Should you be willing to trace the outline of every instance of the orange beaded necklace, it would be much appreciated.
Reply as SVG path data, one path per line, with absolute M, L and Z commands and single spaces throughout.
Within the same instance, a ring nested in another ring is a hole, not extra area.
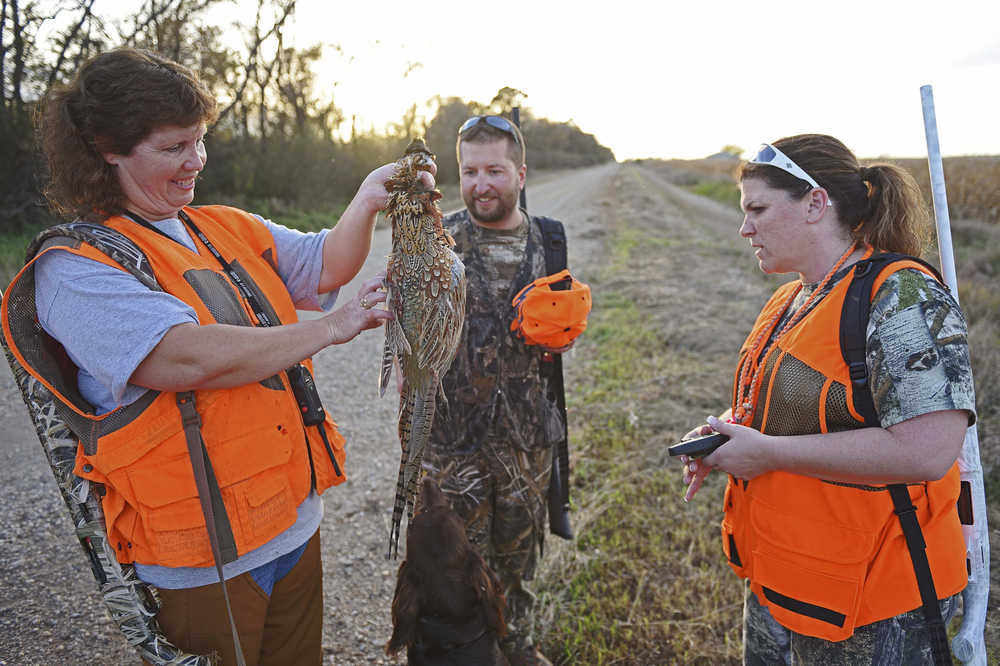
M 772 339 L 772 348 L 808 312 L 813 301 L 821 296 L 826 285 L 858 247 L 857 241 L 847 249 L 805 301 L 773 337 L 768 336 L 802 289 L 801 283 L 789 295 L 754 340 L 741 365 L 737 386 L 736 407 L 733 416 L 735 422 L 746 425 L 752 412 L 753 405 L 752 401 L 760 382 L 764 360 L 758 357 L 765 340 Z M 872 250 L 868 247 L 865 254 Z

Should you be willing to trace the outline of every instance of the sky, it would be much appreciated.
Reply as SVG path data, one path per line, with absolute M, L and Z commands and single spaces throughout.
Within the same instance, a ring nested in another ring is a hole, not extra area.
M 1000 5 L 999 1 L 843 0 L 836 2 L 615 0 L 608 2 L 533 0 L 526 2 L 478 3 L 449 0 L 383 0 L 349 3 L 326 0 L 298 0 L 290 34 L 296 45 L 330 44 L 319 70 L 319 87 L 362 126 L 377 128 L 400 120 L 408 107 L 439 95 L 488 102 L 502 86 L 510 86 L 527 93 L 523 103 L 537 116 L 574 123 L 614 151 L 616 158 L 701 158 L 732 144 L 750 152 L 763 142 L 802 132 L 828 133 L 840 138 L 860 157 L 921 157 L 927 153 L 919 88 L 931 85 L 942 154 L 1000 154 Z M 251 20 L 256 2 L 235 0 L 240 12 Z

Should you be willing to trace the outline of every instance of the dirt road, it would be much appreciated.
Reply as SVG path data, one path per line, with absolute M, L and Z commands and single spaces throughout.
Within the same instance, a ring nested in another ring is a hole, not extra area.
M 10 373 L 0 370 L 0 491 L 5 502 L 0 518 L 0 666 L 71 664 L 135 664 L 139 661 L 105 613 L 92 575 L 74 535 L 62 502 Z M 396 435 L 396 398 L 377 396 L 377 375 L 383 337 L 380 329 L 368 332 L 346 346 L 327 349 L 316 356 L 316 378 L 325 404 L 348 441 L 347 482 L 325 494 L 325 514 L 321 529 L 325 575 L 326 614 L 324 641 L 329 664 L 394 664 L 381 650 L 390 633 L 389 610 L 398 562 L 385 561 L 399 450 Z M 604 217 L 616 206 L 616 176 L 624 167 L 608 165 L 528 179 L 529 211 L 565 220 L 569 238 L 570 264 L 585 282 L 600 256 Z M 356 293 L 356 283 L 383 268 L 389 248 L 389 230 L 377 229 L 372 254 L 355 283 L 344 288 L 344 296 Z

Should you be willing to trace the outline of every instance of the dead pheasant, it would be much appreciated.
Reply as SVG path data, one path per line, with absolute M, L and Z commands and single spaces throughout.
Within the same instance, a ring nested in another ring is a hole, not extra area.
M 424 185 L 418 179 L 419 171 L 429 171 L 433 156 L 421 139 L 416 139 L 408 146 L 393 175 L 385 184 L 390 197 L 385 212 L 392 224 L 392 248 L 386 271 L 387 303 L 395 318 L 386 322 L 386 337 L 379 382 L 379 394 L 383 396 L 395 361 L 403 376 L 398 428 L 402 452 L 393 513 L 388 558 L 397 555 L 401 519 L 405 508 L 411 520 L 423 453 L 429 438 L 442 377 L 454 359 L 465 316 L 466 281 L 464 264 L 452 250 L 455 242 L 442 227 L 440 210 L 437 203 L 441 193 Z

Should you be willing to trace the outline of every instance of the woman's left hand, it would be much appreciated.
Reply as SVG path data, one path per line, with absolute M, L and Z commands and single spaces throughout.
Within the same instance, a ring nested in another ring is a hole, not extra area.
M 712 467 L 699 458 L 690 458 L 685 455 L 681 455 L 680 460 L 684 466 L 683 482 L 687 487 L 684 497 L 684 502 L 689 502 L 699 490 L 705 479 L 711 471 Z
M 749 480 L 774 468 L 769 456 L 770 446 L 770 438 L 756 430 L 725 420 L 710 415 L 707 420 L 708 425 L 691 431 L 685 438 L 708 434 L 712 431 L 729 436 L 729 440 L 712 453 L 702 458 L 691 458 L 681 455 L 681 462 L 685 465 L 683 482 L 688 486 L 684 498 L 689 502 L 702 486 L 704 480 L 713 469 L 717 468 L 738 478 Z
M 383 288 L 385 273 L 381 272 L 363 284 L 355 297 L 325 317 L 330 334 L 331 344 L 342 344 L 354 338 L 362 331 L 377 327 L 387 320 L 393 318 L 393 314 L 384 308 L 374 307 L 386 301 L 386 294 Z
M 354 278 L 361 269 L 371 249 L 372 237 L 377 215 L 388 203 L 388 194 L 384 184 L 395 172 L 395 164 L 386 164 L 370 172 L 364 180 L 339 220 L 328 233 L 323 246 L 323 265 L 317 292 L 324 293 L 342 286 Z M 430 161 L 430 171 L 419 171 L 419 178 L 427 187 L 433 188 L 436 165 Z

